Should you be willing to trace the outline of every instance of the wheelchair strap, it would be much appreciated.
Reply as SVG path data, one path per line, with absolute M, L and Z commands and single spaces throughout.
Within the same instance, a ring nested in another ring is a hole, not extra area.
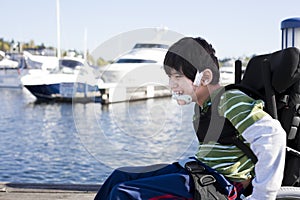
M 185 164 L 185 167 L 189 173 L 192 178 L 194 183 L 194 187 L 193 198 L 195 200 L 211 199 L 228 200 L 227 195 L 221 193 L 217 188 L 218 183 L 216 178 L 214 177 L 212 173 L 208 172 L 205 167 L 199 164 L 200 163 L 196 161 L 192 161 Z

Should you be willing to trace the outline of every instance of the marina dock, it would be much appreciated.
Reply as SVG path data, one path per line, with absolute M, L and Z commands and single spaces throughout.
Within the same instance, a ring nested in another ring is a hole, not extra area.
M 43 200 L 88 200 L 94 199 L 97 192 L 101 185 L 93 184 L 50 184 L 28 183 L 8 183 L 2 182 L 0 185 L 0 200 L 32 200 L 36 199 Z

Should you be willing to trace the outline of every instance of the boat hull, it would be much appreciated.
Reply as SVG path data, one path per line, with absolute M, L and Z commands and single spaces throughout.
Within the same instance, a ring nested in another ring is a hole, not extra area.
M 103 83 L 99 88 L 101 97 L 100 100 L 101 104 L 108 104 L 122 102 L 126 101 L 130 102 L 133 101 L 143 100 L 155 98 L 159 98 L 170 97 L 171 95 L 170 89 L 165 85 L 156 83 L 150 83 L 138 86 L 132 86 L 128 87 L 124 86 L 119 86 L 116 84 L 107 84 Z
M 92 102 L 96 102 L 100 101 L 100 92 L 97 86 L 93 86 L 83 83 L 55 83 L 57 84 L 29 85 L 24 85 L 24 87 L 30 91 L 38 100 L 47 100 L 72 102 L 73 101 Z

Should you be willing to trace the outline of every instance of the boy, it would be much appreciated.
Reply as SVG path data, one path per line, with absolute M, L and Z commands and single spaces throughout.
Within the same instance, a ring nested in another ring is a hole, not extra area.
M 218 60 L 211 45 L 201 38 L 186 37 L 173 44 L 167 52 L 164 62 L 164 68 L 169 78 L 169 85 L 179 105 L 195 102 L 194 126 L 199 142 L 198 152 L 193 160 L 202 164 L 209 169 L 214 170 L 232 184 L 232 191 L 225 193 L 220 188 L 220 177 L 214 175 L 219 184 L 214 191 L 213 198 L 228 199 L 239 199 L 242 192 L 253 185 L 253 193 L 246 199 L 268 200 L 275 199 L 283 177 L 285 154 L 285 133 L 279 122 L 263 111 L 263 101 L 255 100 L 238 90 L 230 90 L 218 95 L 222 88 L 219 84 L 219 70 Z M 192 160 L 188 159 L 164 166 L 152 166 L 153 170 L 142 173 L 137 173 L 144 168 L 117 169 L 110 176 L 99 191 L 95 199 L 195 199 L 195 185 L 185 166 Z M 234 144 L 225 140 L 227 135 L 238 134 L 251 149 L 257 158 L 256 164 L 240 149 Z M 201 193 L 202 199 L 209 198 L 205 196 L 212 191 Z

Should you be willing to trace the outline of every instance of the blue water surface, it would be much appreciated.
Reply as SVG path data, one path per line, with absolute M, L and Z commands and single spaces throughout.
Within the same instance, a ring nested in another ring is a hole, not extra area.
M 98 103 L 85 103 L 39 102 L 24 88 L 18 89 L 0 88 L 1 95 L 0 118 L 0 182 L 47 183 L 69 183 L 92 184 L 102 183 L 115 167 L 132 165 L 136 166 L 160 163 L 170 163 L 182 158 L 193 154 L 197 143 L 192 128 L 193 105 L 181 107 L 169 98 L 153 99 L 142 101 L 120 103 L 103 106 Z

